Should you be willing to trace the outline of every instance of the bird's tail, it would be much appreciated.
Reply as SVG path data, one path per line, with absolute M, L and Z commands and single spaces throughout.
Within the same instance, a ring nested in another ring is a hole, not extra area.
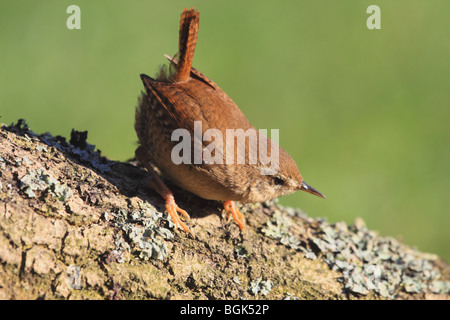
M 179 61 L 177 65 L 177 69 L 173 79 L 175 82 L 184 81 L 188 79 L 190 75 L 192 63 L 196 45 L 199 27 L 199 12 L 192 8 L 190 9 L 184 9 L 182 13 L 180 18 L 179 35 L 179 50 L 178 54 L 179 58 Z

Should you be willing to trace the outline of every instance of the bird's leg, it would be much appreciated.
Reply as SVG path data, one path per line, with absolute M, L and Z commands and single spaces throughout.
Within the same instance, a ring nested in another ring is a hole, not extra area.
M 195 235 L 186 225 L 180 218 L 178 212 L 182 214 L 186 218 L 190 218 L 187 212 L 179 207 L 175 202 L 173 194 L 170 190 L 164 183 L 148 162 L 144 165 L 152 177 L 151 187 L 161 195 L 165 201 L 165 206 L 166 210 L 169 214 L 175 226 L 175 228 L 180 227 L 187 233 L 191 234 L 195 239 Z
M 245 228 L 245 220 L 242 214 L 237 207 L 233 201 L 224 201 L 223 203 L 226 213 L 227 211 L 227 217 L 229 221 L 231 216 L 233 219 L 238 225 L 241 231 L 242 232 Z

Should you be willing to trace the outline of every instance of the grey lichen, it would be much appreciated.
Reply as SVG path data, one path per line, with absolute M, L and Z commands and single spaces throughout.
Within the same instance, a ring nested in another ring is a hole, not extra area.
M 0 157 L 0 170 L 4 170 L 6 169 L 6 165 L 5 161 L 3 157 Z
M 299 298 L 295 296 L 294 296 L 288 292 L 287 294 L 286 292 L 287 296 L 282 300 L 298 300 L 301 298 Z
M 169 250 L 166 240 L 172 240 L 174 236 L 171 231 L 163 226 L 169 222 L 168 218 L 158 211 L 152 206 L 146 202 L 142 202 L 140 210 L 135 209 L 130 211 L 123 209 L 119 209 L 115 214 L 109 212 L 105 213 L 105 219 L 114 222 L 115 227 L 123 231 L 125 240 L 140 259 L 145 260 L 154 259 L 163 260 L 169 256 Z M 116 250 L 120 251 L 120 248 Z
M 110 166 L 115 162 L 106 159 L 106 158 L 101 156 L 99 151 L 97 150 L 95 146 L 88 143 L 80 144 L 82 145 L 75 145 L 66 143 L 62 137 L 54 137 L 49 133 L 44 133 L 38 137 L 49 146 L 53 146 L 60 151 L 65 152 L 77 157 L 82 161 L 88 164 L 101 172 L 110 172 Z M 77 132 L 78 131 L 72 131 L 72 135 Z
M 1 234 L 0 259 L 2 264 L 0 296 L 18 299 L 60 298 L 89 299 L 107 298 L 140 299 L 249 299 L 335 299 L 375 297 L 388 297 L 429 299 L 436 295 L 423 292 L 439 293 L 448 292 L 449 267 L 444 261 L 408 248 L 389 238 L 382 238 L 368 231 L 361 220 L 349 227 L 344 223 L 329 224 L 323 219 L 310 218 L 299 210 L 279 206 L 274 202 L 245 207 L 248 226 L 246 234 L 239 236 L 238 227 L 226 228 L 214 216 L 217 210 L 193 199 L 181 204 L 190 211 L 200 207 L 206 212 L 195 219 L 198 237 L 195 241 L 183 236 L 173 238 L 173 224 L 169 217 L 155 208 L 164 208 L 164 203 L 158 195 L 142 187 L 144 172 L 129 163 L 118 163 L 112 167 L 110 160 L 102 160 L 98 152 L 90 151 L 95 164 L 105 164 L 104 172 L 85 157 L 78 155 L 73 149 L 87 150 L 86 133 L 75 133 L 70 146 L 60 137 L 33 134 L 24 123 L 20 122 L 16 125 L 0 131 L 0 139 L 3 148 L 0 155 L 0 198 L 4 203 L 0 206 Z M 83 289 L 70 291 L 65 285 L 65 269 L 75 263 L 81 267 Z M 62 186 L 68 187 L 74 193 L 65 204 L 58 203 Z M 272 216 L 261 232 L 260 226 L 266 222 L 268 216 Z
M 35 192 L 38 191 L 42 192 L 46 192 L 64 202 L 73 196 L 71 189 L 64 185 L 60 183 L 50 174 L 43 169 L 39 169 L 33 170 L 28 169 L 26 174 L 19 180 L 21 189 L 29 198 L 33 198 L 37 196 Z
M 86 142 L 87 136 L 87 131 L 81 132 L 74 130 L 71 133 L 70 143 L 67 143 L 65 138 L 60 136 L 54 136 L 47 132 L 39 135 L 30 130 L 25 120 L 19 118 L 18 122 L 4 127 L 9 131 L 19 133 L 21 138 L 29 141 L 34 140 L 38 143 L 44 143 L 48 146 L 39 144 L 34 148 L 40 152 L 48 152 L 47 146 L 53 147 L 60 151 L 75 157 L 88 164 L 92 167 L 101 172 L 108 172 L 111 170 L 110 166 L 117 162 L 109 160 L 101 155 L 100 151 L 96 149 L 95 145 L 92 145 Z
M 365 295 L 374 292 L 385 298 L 395 298 L 401 290 L 411 293 L 427 292 L 432 293 L 448 293 L 450 289 L 450 283 L 446 281 L 441 281 L 439 272 L 433 266 L 434 256 L 420 253 L 390 237 L 380 237 L 376 232 L 368 230 L 361 218 L 356 220 L 354 225 L 348 226 L 343 222 L 330 224 L 324 219 L 312 219 L 306 216 L 302 211 L 296 209 L 284 210 L 291 216 L 299 216 L 314 232 L 307 237 L 301 234 L 301 226 L 295 226 L 289 216 L 276 211 L 270 220 L 266 222 L 266 227 L 262 229 L 263 233 L 272 238 L 277 239 L 283 244 L 290 248 L 304 252 L 306 257 L 310 259 L 322 259 L 334 270 L 339 272 L 343 275 L 339 280 L 343 283 L 346 290 L 351 293 Z
M 275 239 L 279 239 L 281 243 L 293 249 L 301 249 L 300 245 L 300 241 L 295 237 L 289 233 L 289 229 L 293 224 L 293 220 L 286 215 L 281 214 L 281 211 L 276 211 L 271 220 L 268 221 L 266 227 L 261 230 L 265 235 Z
M 249 292 L 256 296 L 260 294 L 266 296 L 272 289 L 272 282 L 269 280 L 264 281 L 261 277 L 257 279 L 250 282 Z
M 326 256 L 325 260 L 331 268 L 342 272 L 343 276 L 342 280 L 346 288 L 356 293 L 367 294 L 372 290 L 386 298 L 394 298 L 402 287 L 407 292 L 419 292 L 448 293 L 450 288 L 450 282 L 437 288 L 432 283 L 441 276 L 433 267 L 432 261 L 394 239 L 389 237 L 381 237 L 375 232 L 368 230 L 364 224 L 356 224 L 349 227 L 347 232 L 335 224 L 324 227 L 329 231 L 318 234 L 324 241 Z
M 121 237 L 116 235 L 114 243 L 115 243 L 115 248 L 112 252 L 112 254 L 117 262 L 119 263 L 123 263 L 127 261 L 127 255 L 130 251 L 130 247 L 128 243 L 122 238 Z
M 238 276 L 236 276 L 233 278 L 233 282 L 239 285 L 243 284 L 240 282 L 242 281 L 240 281 Z

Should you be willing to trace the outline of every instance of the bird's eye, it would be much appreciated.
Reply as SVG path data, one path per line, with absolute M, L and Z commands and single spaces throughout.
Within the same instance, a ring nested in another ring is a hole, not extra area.
M 284 185 L 285 181 L 282 179 L 278 177 L 274 177 L 273 180 L 274 184 L 277 185 Z

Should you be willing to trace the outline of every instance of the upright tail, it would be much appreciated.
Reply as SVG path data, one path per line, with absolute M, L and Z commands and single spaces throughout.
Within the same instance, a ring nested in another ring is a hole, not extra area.
M 179 35 L 179 61 L 177 66 L 177 70 L 174 76 L 174 82 L 184 81 L 188 79 L 190 75 L 192 63 L 196 45 L 199 27 L 199 12 L 192 8 L 190 9 L 184 9 L 182 13 L 180 18 Z

